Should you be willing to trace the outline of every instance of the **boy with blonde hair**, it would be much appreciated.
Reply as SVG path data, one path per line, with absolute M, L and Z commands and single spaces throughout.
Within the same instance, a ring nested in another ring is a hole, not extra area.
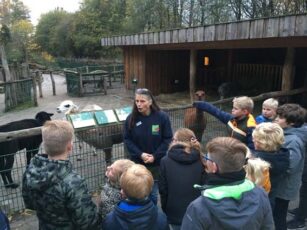
M 120 159 L 115 161 L 112 165 L 108 166 L 106 171 L 105 174 L 107 178 L 107 181 L 103 187 L 101 192 L 99 204 L 99 212 L 104 220 L 104 218 L 105 218 L 108 213 L 112 211 L 114 207 L 122 198 L 121 199 L 120 186 L 120 178 L 123 173 L 130 167 L 135 164 L 133 161 L 126 159 Z
M 144 166 L 139 164 L 135 164 L 128 168 L 121 176 L 120 181 L 121 192 L 124 199 L 116 205 L 113 211 L 107 215 L 104 221 L 103 225 L 103 229 L 149 229 L 153 230 L 164 229 L 168 229 L 167 219 L 166 217 L 151 200 L 149 197 L 153 186 L 154 181 L 152 175 L 148 169 Z
M 266 161 L 263 160 L 259 158 L 255 158 L 251 159 L 248 159 L 247 163 L 244 167 L 244 168 L 246 172 L 246 178 L 247 178 L 253 182 L 258 186 L 264 188 L 264 190 L 268 193 L 270 192 L 271 188 L 271 184 L 270 180 L 269 175 L 270 164 Z
M 57 120 L 47 121 L 42 128 L 42 136 L 44 148 L 47 154 L 38 154 L 32 159 L 23 176 L 23 181 L 22 194 L 26 208 L 35 210 L 39 221 L 39 229 L 100 229 L 100 217 L 98 214 L 96 205 L 93 203 L 91 195 L 88 190 L 85 181 L 72 169 L 72 165 L 68 158 L 73 146 L 73 139 L 74 131 L 72 125 L 67 121 Z
M 268 162 L 271 166 L 269 170 L 269 176 L 271 184 L 271 189 L 269 193 L 269 196 L 272 209 L 274 208 L 276 194 L 280 184 L 286 174 L 289 167 L 289 153 L 288 149 L 282 147 L 284 140 L 284 133 L 282 128 L 277 124 L 269 122 L 258 124 L 252 134 L 255 148 L 252 152 L 253 157 L 260 158 L 263 160 Z
M 247 148 L 245 144 L 231 137 L 217 137 L 208 142 L 206 147 L 208 153 L 203 156 L 203 163 L 208 176 L 204 186 L 198 186 L 201 190 L 201 196 L 191 202 L 186 212 L 182 222 L 181 229 L 233 229 L 247 229 L 251 230 L 262 229 L 273 229 L 274 227 L 271 209 L 267 195 L 264 190 L 258 187 L 251 181 L 245 178 L 246 174 L 244 168 L 245 160 L 247 152 Z
M 275 119 L 276 115 L 276 111 L 278 107 L 278 103 L 279 104 L 277 100 L 273 98 L 269 98 L 264 101 L 262 105 L 262 114 L 256 117 L 256 123 L 259 124 L 263 122 L 271 122 Z
M 256 122 L 252 114 L 253 109 L 254 105 L 253 101 L 250 97 L 244 96 L 240 96 L 242 97 L 237 97 L 233 99 L 233 106 L 231 114 L 223 111 L 218 108 L 207 102 L 199 101 L 193 103 L 193 106 L 199 109 L 209 113 L 218 119 L 222 122 L 227 125 L 227 130 L 230 137 L 233 137 L 241 141 L 247 145 L 250 149 L 254 149 L 254 145 L 252 141 L 252 132 L 255 126 L 256 126 Z

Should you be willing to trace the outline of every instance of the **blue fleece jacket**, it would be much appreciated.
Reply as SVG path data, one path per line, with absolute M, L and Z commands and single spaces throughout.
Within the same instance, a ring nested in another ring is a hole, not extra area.
M 256 123 L 254 117 L 250 114 L 247 116 L 239 119 L 235 117 L 231 114 L 223 111 L 211 104 L 207 102 L 199 101 L 193 103 L 193 106 L 212 115 L 218 119 L 223 123 L 227 125 L 227 129 L 230 136 L 235 138 L 241 141 L 247 145 L 250 149 L 254 149 L 254 144 L 252 140 L 252 133 L 256 125 Z
M 129 129 L 129 122 L 131 118 L 131 113 L 127 118 L 125 123 L 124 132 L 124 142 L 126 146 L 131 158 L 134 162 L 144 164 L 141 158 L 141 154 L 144 152 L 154 155 L 155 160 L 153 165 L 159 165 L 161 159 L 166 153 L 173 136 L 172 131 L 170 120 L 168 116 L 165 112 L 161 111 L 157 111 L 152 113 L 148 116 L 144 116 L 140 114 L 136 117 L 135 122 L 135 126 L 131 129 Z
M 161 212 L 158 208 L 151 200 L 147 200 L 147 202 L 143 204 L 130 203 L 124 200 L 119 203 L 119 204 L 115 206 L 114 210 L 108 214 L 103 224 L 102 229 L 115 229 L 130 230 L 128 229 L 141 230 L 145 229 L 152 230 L 168 230 L 169 228 L 167 223 L 167 219 L 164 213 Z

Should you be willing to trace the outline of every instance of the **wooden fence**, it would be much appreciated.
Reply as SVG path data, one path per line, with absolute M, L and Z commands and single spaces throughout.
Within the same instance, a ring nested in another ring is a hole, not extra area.
M 232 81 L 240 82 L 242 84 L 242 88 L 248 89 L 255 88 L 260 88 L 263 92 L 271 91 L 275 91 L 281 89 L 282 75 L 282 71 L 283 65 L 277 65 L 255 64 L 239 64 L 241 63 L 235 65 L 232 74 Z
M 29 107 L 36 105 L 37 101 L 35 98 L 33 88 L 33 79 L 25 79 L 23 80 L 11 81 L 9 82 L 1 83 L 0 86 L 4 87 L 5 99 L 5 111 L 9 111 L 19 106 L 25 105 Z
M 42 72 L 38 71 L 32 73 L 32 78 L 30 78 L 0 83 L 0 87 L 4 90 L 1 91 L 5 93 L 5 110 L 6 112 L 22 106 L 29 107 L 36 106 L 38 105 L 37 98 L 38 95 L 41 99 L 43 97 L 42 84 L 43 80 L 42 76 Z M 49 72 L 51 78 L 53 95 L 56 95 L 56 89 L 52 71 Z M 37 92 L 38 89 L 38 94 Z

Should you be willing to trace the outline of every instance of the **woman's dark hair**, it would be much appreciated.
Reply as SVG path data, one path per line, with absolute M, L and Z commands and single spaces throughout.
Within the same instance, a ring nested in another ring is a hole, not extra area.
M 160 111 L 160 108 L 157 103 L 153 95 L 150 90 L 149 90 L 145 88 L 140 88 L 135 91 L 135 95 L 143 95 L 147 97 L 148 99 L 152 101 L 152 103 L 150 107 L 152 113 L 153 112 Z M 132 129 L 135 125 L 135 121 L 136 117 L 139 113 L 135 102 L 134 101 L 132 112 L 129 123 L 129 129 Z

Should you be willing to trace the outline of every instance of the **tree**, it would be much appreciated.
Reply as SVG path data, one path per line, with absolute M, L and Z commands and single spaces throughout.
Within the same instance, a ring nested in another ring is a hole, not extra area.
M 16 58 L 21 60 L 19 61 L 27 61 L 27 47 L 28 47 L 32 37 L 33 33 L 33 25 L 27 20 L 17 20 L 11 27 L 11 31 L 12 43 L 13 49 L 20 51 L 19 58 L 15 57 Z
M 57 56 L 66 56 L 67 49 L 70 49 L 71 45 L 71 40 L 70 42 L 69 36 L 71 36 L 70 32 L 68 29 L 69 25 L 71 25 L 72 15 L 62 9 L 58 8 L 54 10 L 42 15 L 37 26 L 36 25 L 35 39 L 36 43 L 41 47 L 42 51 L 46 51 L 52 55 Z
M 0 24 L 0 49 L 2 65 L 4 69 L 6 78 L 6 81 L 10 81 L 11 80 L 11 76 L 7 60 L 5 49 L 5 45 L 9 42 L 10 38 L 10 32 L 8 27 L 4 24 Z
M 12 0 L 12 1 L 10 5 L 10 18 L 11 24 L 13 24 L 18 21 L 21 20 L 26 20 L 31 21 L 29 20 L 30 18 L 29 11 L 28 7 L 23 4 L 24 3 L 19 0 Z

